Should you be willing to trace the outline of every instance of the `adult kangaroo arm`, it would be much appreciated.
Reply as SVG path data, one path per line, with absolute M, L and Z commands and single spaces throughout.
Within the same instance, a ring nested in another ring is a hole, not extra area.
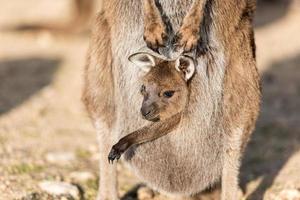
M 229 37 L 231 33 L 235 31 L 241 20 L 245 18 L 252 20 L 254 11 L 256 6 L 255 0 L 231 0 L 223 1 L 201 0 L 194 0 L 192 5 L 188 13 L 184 18 L 181 26 L 176 36 L 177 45 L 183 48 L 185 52 L 189 52 L 197 48 L 196 47 L 204 49 L 208 47 L 202 46 L 199 47 L 199 41 L 204 40 L 204 34 L 210 34 L 205 31 L 201 31 L 206 29 L 204 26 L 210 26 L 211 24 L 204 23 L 204 20 L 209 23 L 213 23 L 224 38 Z
M 184 17 L 182 25 L 180 29 L 176 35 L 177 41 L 178 39 L 178 45 L 182 47 L 183 47 L 184 51 L 188 52 L 196 48 L 197 45 L 200 38 L 200 31 L 201 27 L 200 26 L 204 17 L 204 11 L 206 4 L 208 0 L 194 0 L 194 1 L 191 8 L 185 17 Z
M 164 46 L 165 42 L 167 38 L 166 27 L 164 23 L 160 12 L 157 6 L 156 5 L 155 0 L 143 0 L 143 6 L 144 26 L 144 39 L 148 47 L 156 51 L 159 47 Z
M 176 128 L 179 123 L 180 122 L 182 113 L 178 113 L 173 116 L 163 121 L 155 122 L 136 131 L 135 131 L 120 139 L 118 143 L 114 145 L 113 146 L 109 154 L 108 159 L 113 162 L 115 159 L 119 159 L 122 154 L 129 148 L 134 145 L 152 141 L 161 137 L 167 134 Z

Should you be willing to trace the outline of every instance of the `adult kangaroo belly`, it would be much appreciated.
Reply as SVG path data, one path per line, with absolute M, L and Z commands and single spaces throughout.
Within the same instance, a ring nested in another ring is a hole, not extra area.
M 136 173 L 152 187 L 164 192 L 171 193 L 184 194 L 188 195 L 197 193 L 201 191 L 218 181 L 221 175 L 221 157 L 220 153 L 222 148 L 221 141 L 222 141 L 221 134 L 214 133 L 213 140 L 211 134 L 201 134 L 195 130 L 190 131 L 186 131 L 182 130 L 177 130 L 157 140 L 134 147 L 128 150 L 125 156 L 125 160 L 129 162 L 130 165 Z

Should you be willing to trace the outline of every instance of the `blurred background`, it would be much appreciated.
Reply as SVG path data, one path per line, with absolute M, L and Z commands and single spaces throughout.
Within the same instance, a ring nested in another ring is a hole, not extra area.
M 81 199 L 86 200 L 95 199 L 98 175 L 98 161 L 96 137 L 88 117 L 80 100 L 84 62 L 88 45 L 90 22 L 96 11 L 101 8 L 101 0 L 0 0 L 0 200 L 20 199 L 24 200 L 55 199 Z M 257 50 L 257 64 L 263 79 L 263 105 L 257 128 L 245 154 L 241 174 L 241 185 L 245 195 L 244 199 L 300 200 L 300 4 L 299 0 L 259 0 L 255 23 Z M 122 195 L 131 190 L 125 197 L 129 199 L 167 199 L 163 196 L 156 194 L 141 186 L 136 190 L 139 181 L 120 164 L 118 167 L 120 180 L 119 191 Z

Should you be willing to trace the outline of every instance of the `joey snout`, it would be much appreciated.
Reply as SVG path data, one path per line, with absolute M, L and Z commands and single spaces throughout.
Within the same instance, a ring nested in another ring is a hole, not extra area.
M 157 104 L 155 103 L 149 103 L 146 101 L 144 101 L 141 108 L 141 113 L 144 119 L 151 121 L 159 121 L 159 109 Z

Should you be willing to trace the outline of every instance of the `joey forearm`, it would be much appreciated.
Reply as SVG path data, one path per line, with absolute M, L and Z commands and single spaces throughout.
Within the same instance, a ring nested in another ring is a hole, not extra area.
M 115 159 L 119 159 L 122 153 L 123 153 L 129 148 L 134 145 L 152 141 L 161 137 L 167 134 L 176 128 L 179 123 L 181 119 L 181 113 L 179 113 L 163 121 L 156 122 L 151 124 L 131 133 L 124 137 L 119 140 L 119 142 L 114 145 L 113 146 L 109 154 L 108 158 L 111 162 Z
M 124 137 L 119 141 L 123 142 L 127 142 L 131 144 L 131 145 L 138 144 L 151 141 L 161 137 L 165 135 L 171 131 L 176 128 L 176 127 L 180 121 L 181 117 L 181 113 L 179 113 L 163 121 L 156 122 L 151 124 L 151 125 L 144 127 Z

